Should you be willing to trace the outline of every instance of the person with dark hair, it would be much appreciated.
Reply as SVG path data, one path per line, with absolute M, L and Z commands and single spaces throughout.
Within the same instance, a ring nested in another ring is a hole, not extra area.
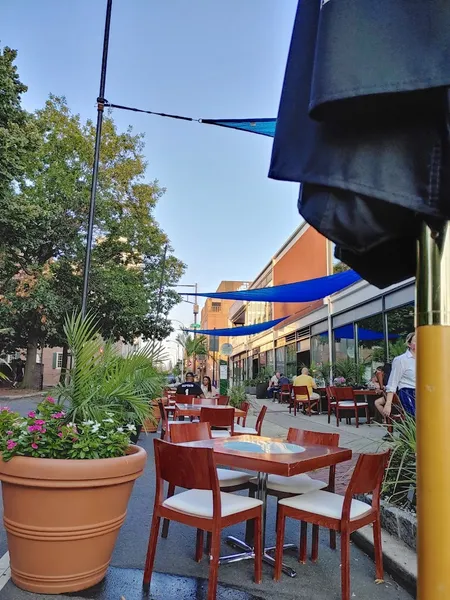
M 212 385 L 210 377 L 205 375 L 203 378 L 203 382 L 201 386 L 202 391 L 205 398 L 213 398 L 217 396 L 218 394 L 217 389 Z
M 201 388 L 198 383 L 194 382 L 194 372 L 187 372 L 185 376 L 185 382 L 184 382 L 177 386 L 176 393 L 178 394 L 191 395 L 199 397 L 203 397 L 203 393 Z

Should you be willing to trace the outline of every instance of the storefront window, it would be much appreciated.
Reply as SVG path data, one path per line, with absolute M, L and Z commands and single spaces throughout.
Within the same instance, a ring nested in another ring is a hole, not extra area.
M 397 308 L 386 313 L 387 317 L 387 326 L 389 338 L 388 349 L 389 361 L 391 361 L 397 356 L 405 352 L 406 346 L 405 341 L 408 334 L 414 330 L 414 307 L 413 303 L 408 305 Z
M 284 373 L 285 369 L 285 347 L 280 347 L 282 348 L 276 348 L 276 355 L 275 353 L 276 361 L 276 370 L 280 372 L 280 373 Z
M 366 382 L 370 380 L 374 373 L 377 367 L 383 365 L 386 361 L 385 342 L 383 328 L 383 317 L 381 313 L 362 320 L 357 323 L 358 347 L 358 357 L 361 379 Z
M 268 350 L 267 352 L 266 361 L 266 365 L 267 371 L 272 377 L 272 375 L 275 371 L 274 356 L 274 351 L 272 350 Z
M 296 346 L 295 342 L 286 346 L 286 373 L 285 371 L 286 376 L 290 378 L 296 376 L 297 372 L 297 359 Z
M 344 327 L 338 329 L 333 332 L 334 342 L 334 362 L 340 362 L 349 359 L 355 361 L 356 358 L 355 353 L 355 343 L 353 329 L 353 324 L 345 327 L 345 332 L 343 331 Z M 349 331 L 347 334 L 347 327 Z

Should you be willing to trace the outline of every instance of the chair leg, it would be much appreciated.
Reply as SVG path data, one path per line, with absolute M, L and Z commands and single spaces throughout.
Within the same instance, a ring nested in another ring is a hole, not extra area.
M 221 532 L 220 529 L 212 532 L 212 540 L 210 561 L 209 578 L 208 592 L 207 596 L 207 600 L 216 600 L 218 580 L 218 572 L 220 553 L 220 536 Z
M 348 533 L 341 532 L 341 586 L 342 600 L 350 600 L 350 537 Z
M 281 576 L 282 568 L 283 551 L 285 528 L 285 522 L 286 518 L 282 507 L 280 510 L 277 527 L 276 549 L 275 554 L 275 559 L 274 580 L 278 582 Z
M 199 529 L 197 529 L 196 542 L 196 547 L 195 558 L 196 562 L 200 562 L 202 558 L 203 552 L 203 541 L 204 535 L 203 530 Z
M 262 580 L 262 551 L 263 553 L 262 544 L 262 517 L 261 515 L 253 520 L 254 522 L 255 535 L 254 538 L 254 551 L 255 555 L 254 562 L 254 575 L 255 583 L 260 584 Z
M 161 535 L 162 538 L 167 538 L 169 529 L 170 522 L 167 518 L 163 520 L 163 525 Z M 169 498 L 173 496 L 175 492 L 175 487 L 173 484 L 169 484 L 167 498 Z
M 375 559 L 376 571 L 376 579 L 381 581 L 384 577 L 383 558 L 382 554 L 381 533 L 381 526 L 380 519 L 379 516 L 373 524 L 374 548 Z
M 254 529 L 255 525 L 253 519 L 251 519 L 246 522 L 245 538 L 245 542 L 248 546 L 252 547 L 254 542 L 255 535 L 255 531 Z M 255 498 L 255 489 L 251 487 L 249 489 L 249 497 L 254 498 Z
M 312 562 L 317 562 L 318 558 L 319 535 L 319 526 L 315 524 L 313 525 L 312 536 L 312 543 L 311 558 Z
M 298 562 L 306 565 L 307 555 L 307 529 L 308 525 L 307 522 L 302 521 L 300 525 L 300 536 L 299 553 Z
M 359 421 L 358 408 L 356 408 L 355 413 L 356 428 L 359 428 Z
M 205 552 L 208 556 L 211 554 L 212 540 L 212 534 L 211 532 L 207 532 L 206 541 Z
M 329 531 L 330 537 L 330 548 L 334 550 L 336 550 L 336 532 L 335 530 L 331 530 Z
M 366 421 L 368 425 L 371 425 L 371 421 L 370 417 L 369 408 L 368 406 L 365 407 L 366 417 Z
M 150 582 L 153 570 L 156 551 L 159 530 L 160 522 L 160 517 L 154 514 L 152 520 L 149 540 L 147 554 L 145 564 L 143 583 L 144 590 L 148 591 L 150 586 Z

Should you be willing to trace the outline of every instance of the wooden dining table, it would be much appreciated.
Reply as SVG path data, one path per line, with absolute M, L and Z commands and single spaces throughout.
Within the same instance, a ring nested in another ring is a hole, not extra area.
M 352 450 L 344 448 L 318 445 L 296 445 L 279 438 L 256 437 L 249 435 L 243 435 L 230 438 L 197 441 L 182 444 L 193 447 L 206 447 L 213 448 L 217 464 L 243 470 L 256 471 L 258 475 L 257 480 L 257 496 L 263 503 L 263 525 L 262 530 L 263 560 L 274 567 L 275 561 L 271 553 L 275 551 L 275 547 L 265 547 L 266 527 L 267 491 L 268 474 L 282 475 L 287 477 L 334 465 L 350 460 L 352 456 Z M 231 546 L 239 550 L 239 553 L 221 557 L 220 563 L 225 564 L 254 558 L 254 550 L 252 546 L 233 536 L 228 536 L 227 541 Z M 291 577 L 296 577 L 296 571 L 287 565 L 283 565 L 283 572 Z M 296 545 L 286 544 L 284 549 L 292 549 Z
M 199 417 L 200 415 L 201 408 L 205 407 L 210 408 L 214 408 L 220 410 L 230 408 L 229 406 L 225 406 L 219 405 L 213 406 L 210 404 L 206 404 L 199 403 L 193 404 L 189 404 L 175 403 L 175 414 L 179 417 Z M 246 413 L 240 409 L 235 408 L 235 417 L 245 417 Z

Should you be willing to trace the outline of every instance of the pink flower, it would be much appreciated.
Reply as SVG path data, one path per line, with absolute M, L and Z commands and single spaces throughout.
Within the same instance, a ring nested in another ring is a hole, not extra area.
M 16 442 L 13 440 L 8 440 L 6 446 L 7 446 L 7 450 L 11 450 L 14 449 L 15 446 L 17 446 L 17 442 Z
M 13 434 L 13 432 L 12 431 L 8 431 L 6 432 L 8 436 L 12 436 Z
M 65 415 L 65 413 L 61 411 L 62 412 L 59 412 L 51 414 L 51 417 L 56 419 L 60 419 L 64 417 Z
M 10 412 L 10 411 L 9 407 L 5 407 L 7 406 L 3 407 L 2 407 L 1 411 L 4 412 Z
M 45 425 L 45 420 L 37 419 L 35 421 L 35 425 L 36 425 L 40 426 Z
M 47 397 L 47 399 L 46 399 L 48 403 L 55 404 L 55 399 L 52 397 Z
M 60 432 L 56 435 L 58 435 L 58 437 L 62 438 L 63 437 L 63 433 L 61 432 Z
M 36 450 L 37 448 L 38 450 L 38 444 L 34 442 L 31 444 L 31 447 Z
M 30 411 L 27 416 L 30 418 L 35 418 L 36 416 L 36 415 L 35 411 Z

